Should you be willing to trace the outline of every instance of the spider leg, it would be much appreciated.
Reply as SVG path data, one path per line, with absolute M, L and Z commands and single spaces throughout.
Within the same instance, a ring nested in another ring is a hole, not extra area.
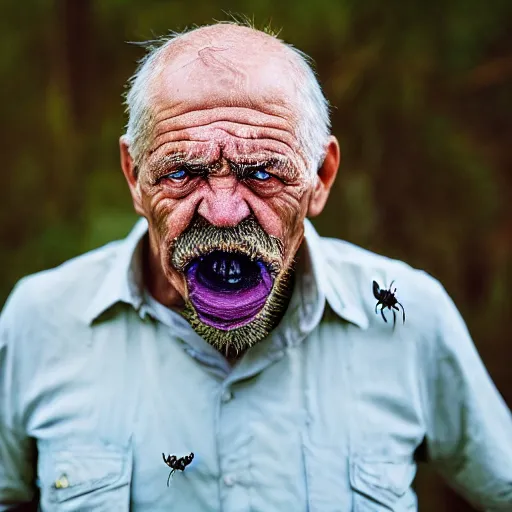
M 167 482 L 167 487 L 169 487 L 169 482 L 172 475 L 174 471 L 174 469 L 170 471 Z
M 393 317 L 393 330 L 395 329 L 396 321 L 396 314 L 394 309 L 392 309 Z
M 380 288 L 377 282 L 374 280 L 372 284 L 373 293 L 375 298 L 378 300 L 379 300 L 379 296 Z
M 396 281 L 393 280 L 390 284 L 390 285 L 388 289 L 391 290 L 394 282 Z
M 405 323 L 405 311 L 402 304 L 398 302 L 396 303 L 402 308 L 403 318 L 403 323 Z
M 378 309 L 378 307 L 381 303 L 380 299 L 379 302 L 376 304 L 375 309 L 375 313 L 378 314 L 377 307 Z
M 383 305 L 382 303 L 382 307 L 380 311 L 381 313 L 381 315 L 385 322 L 387 323 L 387 320 L 385 316 L 384 315 L 383 310 L 385 307 L 384 303 Z
M 167 463 L 167 461 L 163 452 L 162 455 L 164 463 L 168 464 Z

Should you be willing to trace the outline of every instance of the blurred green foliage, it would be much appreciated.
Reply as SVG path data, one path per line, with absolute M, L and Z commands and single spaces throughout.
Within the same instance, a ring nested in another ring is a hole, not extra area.
M 0 304 L 21 276 L 56 265 L 73 256 L 126 234 L 135 220 L 128 192 L 119 168 L 117 142 L 125 121 L 120 95 L 143 50 L 125 42 L 151 39 L 172 31 L 229 17 L 227 13 L 246 14 L 262 27 L 269 23 L 281 32 L 279 36 L 314 57 L 321 83 L 332 104 L 333 130 L 340 140 L 344 161 L 326 212 L 314 222 L 322 234 L 342 238 L 425 269 L 443 282 L 464 315 L 488 369 L 508 402 L 512 402 L 510 367 L 512 264 L 512 103 L 512 2 L 508 0 L 408 0 L 329 0 L 299 1 L 242 0 L 234 2 L 167 0 L 32 0 L 29 6 L 23 2 L 3 3 L 0 21 L 0 76 L 4 89 L 2 141 L 4 186 L 0 188 Z M 426 510 L 463 510 L 463 504 L 440 492 L 437 483 L 425 477 L 418 489 Z

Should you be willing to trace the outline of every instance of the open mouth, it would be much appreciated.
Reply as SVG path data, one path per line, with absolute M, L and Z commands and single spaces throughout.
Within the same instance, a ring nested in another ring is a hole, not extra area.
M 189 293 L 189 297 L 201 321 L 207 325 L 224 330 L 228 330 L 243 326 L 251 322 L 264 306 L 273 287 L 273 278 L 267 264 L 258 259 L 254 260 L 244 254 L 233 252 L 215 251 L 195 259 L 189 264 L 185 270 Z

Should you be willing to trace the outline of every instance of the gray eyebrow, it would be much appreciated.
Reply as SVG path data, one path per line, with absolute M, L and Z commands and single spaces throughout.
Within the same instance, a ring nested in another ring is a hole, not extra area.
M 170 165 L 185 164 L 191 166 L 202 166 L 206 167 L 212 164 L 205 159 L 198 157 L 195 158 L 191 157 L 185 153 L 172 153 L 157 158 L 152 161 L 149 165 L 151 170 L 163 170 L 167 169 Z
M 252 157 L 248 155 L 242 156 L 236 160 L 226 159 L 229 164 L 232 168 L 240 177 L 244 177 L 247 170 L 253 168 L 260 166 L 264 166 L 275 169 L 279 172 L 279 176 L 288 181 L 297 181 L 300 176 L 300 171 L 294 166 L 290 162 L 288 158 L 271 155 L 267 157 Z M 185 152 L 177 152 L 159 157 L 155 159 L 148 164 L 149 171 L 154 177 L 158 177 L 168 172 L 169 167 L 183 165 L 188 167 L 192 170 L 206 170 L 210 172 L 219 166 L 219 161 L 213 162 L 203 157 L 198 156 L 194 157 Z
M 186 166 L 192 170 L 196 169 L 199 170 L 212 168 L 212 164 L 205 159 L 200 157 L 192 158 L 189 154 L 182 152 L 178 152 L 176 153 L 168 154 L 157 158 L 148 163 L 148 170 L 152 177 L 157 179 L 169 172 L 169 168 L 173 166 L 175 167 L 182 165 Z
M 228 161 L 235 169 L 239 169 L 243 172 L 249 169 L 261 166 L 264 166 L 278 170 L 280 176 L 289 181 L 296 181 L 300 174 L 298 170 L 285 158 L 279 158 L 272 156 L 268 158 L 255 159 L 247 158 L 245 162 L 242 158 L 240 162 Z

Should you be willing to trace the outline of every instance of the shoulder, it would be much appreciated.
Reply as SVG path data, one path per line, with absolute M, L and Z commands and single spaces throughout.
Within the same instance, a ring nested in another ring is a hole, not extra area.
M 74 316 L 86 307 L 102 282 L 117 254 L 121 241 L 116 241 L 74 258 L 55 268 L 24 277 L 16 284 L 7 301 L 1 315 L 1 322 L 3 326 L 7 324 L 20 327 L 35 326 L 40 321 L 49 321 L 53 319 Z
M 439 361 L 443 360 L 445 365 L 456 367 L 469 361 L 473 364 L 478 360 L 477 350 L 463 317 L 449 294 L 440 282 L 423 270 L 417 269 L 402 261 L 386 257 L 341 240 L 322 238 L 323 252 L 332 283 L 343 283 L 345 293 L 349 293 L 348 300 L 354 300 L 363 311 L 368 320 L 369 327 L 378 330 L 373 332 L 385 332 L 390 326 L 390 310 L 384 311 L 389 323 L 384 323 L 380 314 L 380 307 L 376 310 L 377 299 L 373 295 L 372 283 L 375 279 L 380 288 L 388 289 L 393 281 L 392 289 L 406 314 L 406 322 L 402 326 L 401 311 L 397 312 L 397 320 L 396 339 L 414 340 L 417 351 L 419 364 L 431 377 L 438 371 Z
M 414 267 L 403 261 L 378 254 L 345 241 L 329 238 L 320 238 L 320 244 L 325 278 L 325 285 L 329 293 L 343 303 L 349 303 L 362 313 L 367 320 L 367 325 L 380 330 L 385 329 L 390 325 L 384 323 L 380 313 L 380 309 L 376 311 L 377 300 L 373 292 L 373 281 L 377 283 L 380 289 L 391 289 L 403 310 L 396 311 L 397 319 L 401 320 L 402 312 L 405 311 L 406 322 L 399 331 L 404 335 L 425 340 L 430 346 L 446 325 L 447 317 L 451 318 L 458 313 L 450 298 L 441 283 L 425 271 Z M 385 315 L 392 323 L 392 312 L 386 308 Z
M 423 270 L 415 268 L 405 262 L 378 254 L 341 240 L 326 238 L 320 238 L 327 278 L 327 286 L 331 286 L 332 293 L 338 293 L 341 300 L 355 304 L 368 320 L 368 336 L 372 337 L 375 333 L 386 335 L 392 327 L 392 312 L 387 309 L 383 312 L 388 321 L 384 322 L 381 316 L 380 307 L 376 310 L 377 300 L 373 293 L 373 281 L 376 281 L 380 288 L 388 289 L 393 282 L 392 289 L 406 316 L 405 324 L 402 323 L 402 309 L 396 311 L 397 327 L 393 338 L 398 342 L 397 346 L 402 347 L 401 340 L 409 344 L 413 340 L 418 363 L 425 373 L 432 375 L 439 359 L 459 360 L 474 357 L 475 348 L 465 323 L 455 304 L 441 283 Z
M 397 287 L 397 295 L 406 296 L 415 303 L 418 297 L 423 303 L 425 299 L 432 301 L 437 301 L 446 294 L 443 287 L 439 281 L 424 270 L 415 268 L 403 261 L 387 257 L 342 240 L 322 237 L 321 241 L 322 253 L 325 257 L 327 270 L 335 276 L 344 273 L 344 279 L 348 279 L 355 288 L 371 290 L 373 281 L 377 282 L 380 288 L 388 288 L 393 281 L 393 288 Z

